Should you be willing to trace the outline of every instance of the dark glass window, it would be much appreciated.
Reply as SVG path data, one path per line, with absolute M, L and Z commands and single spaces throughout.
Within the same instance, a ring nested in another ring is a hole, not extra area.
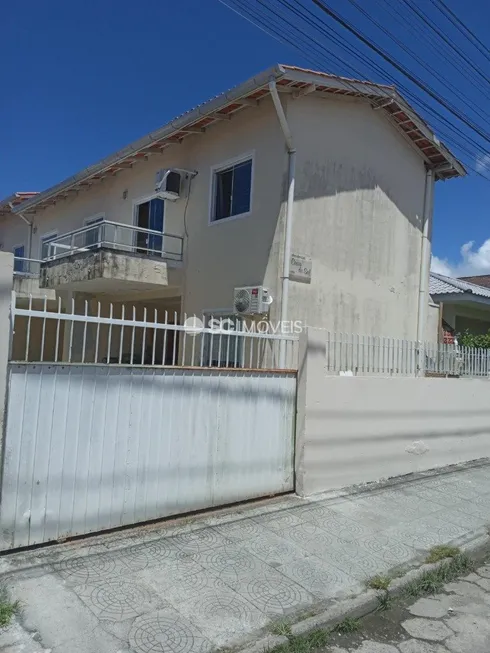
M 214 191 L 214 200 L 212 220 L 214 221 L 246 213 L 250 210 L 251 202 L 252 159 L 234 165 L 222 170 L 215 172 Z

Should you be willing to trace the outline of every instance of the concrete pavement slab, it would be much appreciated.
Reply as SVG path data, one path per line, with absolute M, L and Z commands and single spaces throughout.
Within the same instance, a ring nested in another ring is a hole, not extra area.
M 5 650 L 28 653 L 125 653 L 206 653 L 212 649 L 236 645 L 271 628 L 278 619 L 298 619 L 344 597 L 360 596 L 366 579 L 395 567 L 409 568 L 422 562 L 430 545 L 447 543 L 457 537 L 471 537 L 474 529 L 490 522 L 490 472 L 477 467 L 378 488 L 374 487 L 349 496 L 329 495 L 306 500 L 290 496 L 234 509 L 228 509 L 49 548 L 9 555 L 0 559 L 0 572 L 4 572 L 12 598 L 21 600 L 23 608 L 19 621 L 2 634 Z M 452 584 L 442 596 L 416 606 L 409 629 L 419 622 L 434 621 L 435 626 L 424 626 L 433 638 L 448 634 L 455 651 L 461 634 L 450 627 L 451 617 L 445 622 L 425 618 L 447 611 L 448 615 L 467 617 L 470 609 L 482 620 L 490 615 L 489 583 L 490 567 L 483 567 L 477 578 Z M 362 653 L 397 651 L 389 641 L 380 648 L 374 639 L 363 643 Z M 421 642 L 407 632 L 402 653 L 439 653 L 438 649 L 408 648 L 407 641 Z M 478 637 L 486 636 L 480 627 Z

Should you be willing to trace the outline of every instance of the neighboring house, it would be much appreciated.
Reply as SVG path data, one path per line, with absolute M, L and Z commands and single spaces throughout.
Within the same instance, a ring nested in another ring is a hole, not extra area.
M 466 174 L 462 166 L 393 87 L 347 79 L 279 64 L 177 118 L 120 151 L 13 207 L 0 219 L 0 238 L 4 251 L 23 246 L 26 258 L 40 259 L 40 287 L 48 291 L 50 311 L 61 297 L 62 308 L 70 308 L 72 299 L 79 310 L 101 299 L 107 313 L 112 302 L 116 313 L 124 303 L 157 308 L 180 322 L 186 314 L 232 314 L 235 287 L 266 286 L 272 298 L 269 320 L 296 320 L 335 331 L 418 339 L 426 322 L 433 183 Z M 155 191 L 157 181 L 163 178 L 164 197 Z
M 490 288 L 490 275 L 475 275 L 477 276 L 461 277 L 459 278 L 464 281 L 465 281 L 488 288 Z
M 433 302 L 439 305 L 442 315 L 444 336 L 446 340 L 452 335 L 463 333 L 467 330 L 476 335 L 485 334 L 490 330 L 490 288 L 472 283 L 462 279 L 449 277 L 432 272 L 430 273 L 429 294 Z

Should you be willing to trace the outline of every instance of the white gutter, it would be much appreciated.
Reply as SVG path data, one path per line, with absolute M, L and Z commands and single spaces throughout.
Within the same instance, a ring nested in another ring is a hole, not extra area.
M 430 268 L 431 250 L 430 236 L 432 223 L 433 205 L 434 173 L 432 169 L 427 169 L 426 174 L 424 200 L 421 252 L 419 287 L 418 316 L 417 323 L 418 361 L 418 376 L 424 376 L 425 360 L 425 355 L 424 344 L 426 336 L 427 307 L 429 299 L 429 294 L 428 290 Z
M 285 229 L 283 257 L 282 276 L 281 308 L 280 312 L 281 330 L 283 329 L 288 315 L 288 302 L 290 269 L 291 247 L 293 219 L 295 180 L 296 149 L 294 148 L 292 137 L 286 117 L 277 89 L 275 80 L 269 81 L 269 88 L 276 111 L 284 136 L 288 150 L 288 188 L 286 208 Z M 282 339 L 280 343 L 279 362 L 279 367 L 283 369 L 286 363 L 286 343 Z
M 14 213 L 14 206 L 12 202 L 9 202 L 9 206 L 11 210 L 13 215 L 18 215 L 29 227 L 28 235 L 27 254 L 27 258 L 31 258 L 32 238 L 33 226 L 33 222 L 24 216 L 22 212 L 18 211 L 17 213 Z

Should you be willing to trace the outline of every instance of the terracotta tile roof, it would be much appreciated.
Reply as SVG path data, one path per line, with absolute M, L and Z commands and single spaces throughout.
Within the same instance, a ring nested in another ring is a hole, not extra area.
M 38 210 L 68 196 L 69 192 L 83 189 L 145 158 L 151 153 L 160 152 L 172 143 L 179 143 L 189 137 L 202 132 L 222 120 L 231 119 L 233 115 L 254 105 L 269 94 L 269 81 L 274 80 L 279 91 L 291 93 L 294 98 L 310 92 L 323 95 L 327 94 L 363 98 L 385 114 L 388 118 L 420 152 L 426 161 L 436 172 L 437 178 L 444 179 L 465 175 L 466 171 L 462 165 L 435 135 L 428 125 L 403 98 L 394 87 L 346 78 L 319 71 L 278 64 L 254 76 L 254 77 L 173 119 L 165 125 L 106 158 L 28 200 L 23 210 Z
M 478 276 L 461 277 L 460 279 L 471 283 L 474 284 L 488 288 L 490 288 L 490 275 L 476 275 Z

